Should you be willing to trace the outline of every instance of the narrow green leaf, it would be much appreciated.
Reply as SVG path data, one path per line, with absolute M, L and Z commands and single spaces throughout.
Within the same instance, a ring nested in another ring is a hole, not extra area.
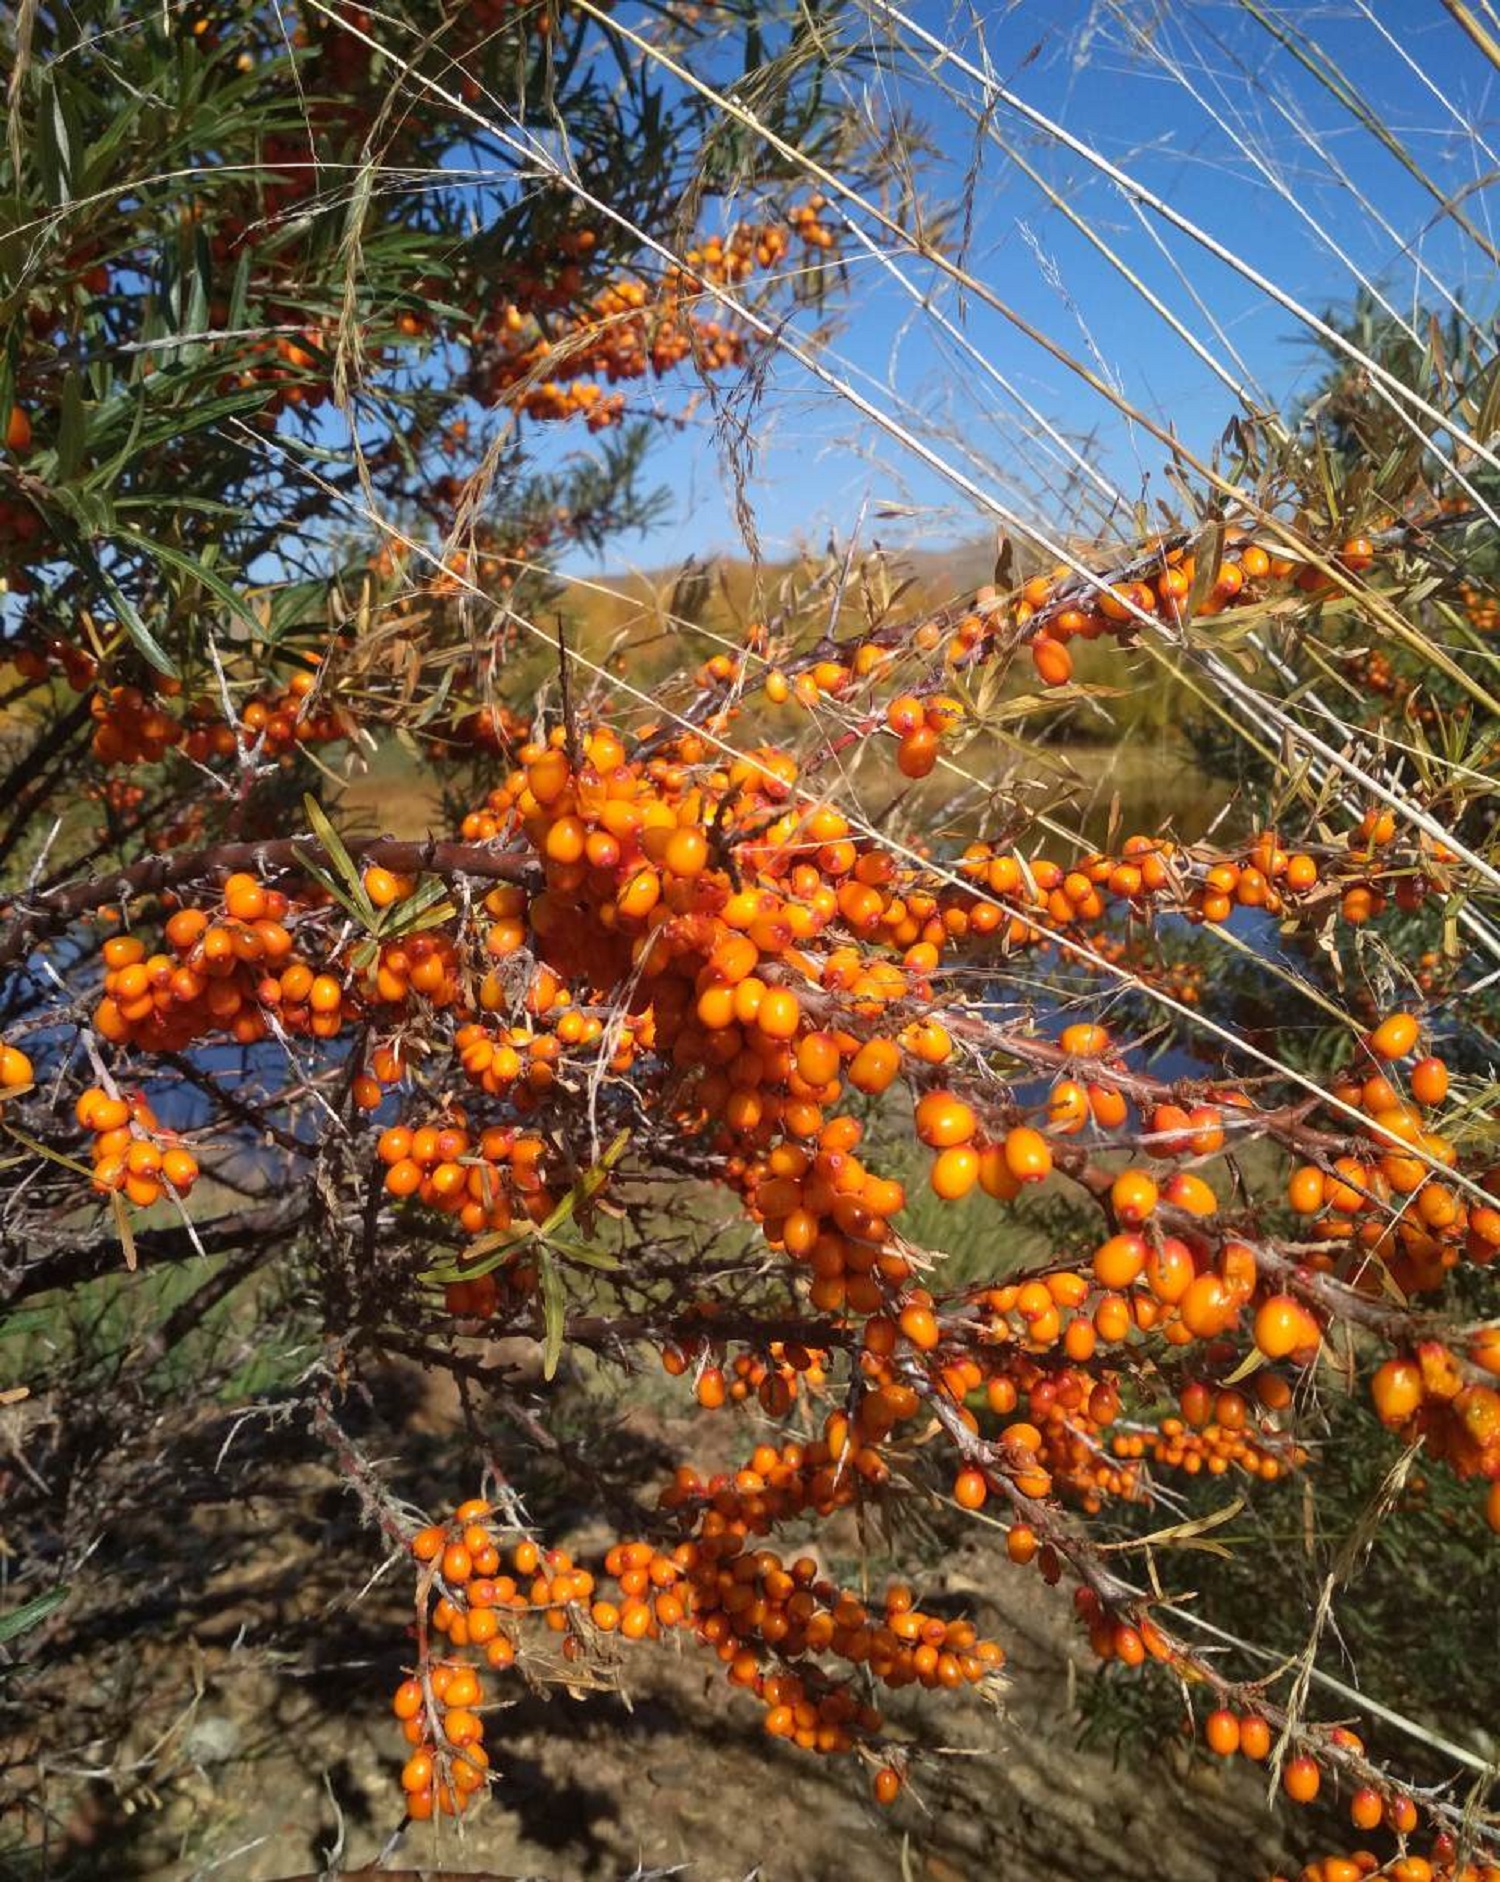
M 72 201 L 73 140 L 61 91 L 53 73 L 49 71 L 44 81 L 37 119 L 36 151 L 44 190 L 50 202 L 57 206 Z
M 466 1249 L 462 1259 L 440 1264 L 424 1272 L 419 1278 L 425 1283 L 443 1285 L 478 1278 L 505 1265 L 528 1238 L 513 1231 L 495 1231 L 475 1239 Z
M 81 1176 L 92 1179 L 92 1170 L 78 1161 L 50 1148 L 8 1122 L 4 1127 L 8 1135 L 30 1152 Z
M 251 263 L 254 249 L 248 244 L 241 249 L 236 267 L 229 300 L 227 326 L 230 331 L 236 331 L 248 325 L 248 297 Z
M 305 855 L 300 857 L 300 866 L 321 885 L 352 920 L 362 921 L 364 917 L 361 908 L 351 897 L 345 887 L 331 873 L 309 859 Z
M 561 1280 L 555 1263 L 543 1242 L 539 1250 L 539 1263 L 544 1329 L 543 1356 L 543 1377 L 549 1381 L 555 1376 L 562 1352 L 565 1323 L 565 1300 Z
M 7 1615 L 0 1616 L 0 1644 L 4 1644 L 39 1625 L 66 1600 L 70 1592 L 70 1585 L 65 1584 L 34 1597 Z
M 592 1199 L 604 1185 L 611 1170 L 623 1155 L 630 1140 L 630 1131 L 622 1130 L 598 1159 L 582 1176 L 536 1231 L 538 1237 L 547 1238 L 572 1217 L 578 1207 Z
M 148 557 L 197 581 L 253 631 L 257 631 L 259 624 L 242 596 L 199 558 L 131 529 L 117 527 L 115 533 L 118 538 L 131 544 Z
M 383 926 L 380 931 L 382 938 L 393 939 L 425 931 L 444 924 L 454 918 L 458 911 L 453 902 L 446 901 L 419 911 L 409 918 Z
M 71 367 L 65 376 L 61 398 L 59 426 L 56 450 L 56 481 L 66 482 L 72 479 L 82 463 L 87 427 L 84 404 L 82 376 L 76 367 Z
M 179 677 L 177 667 L 146 626 L 129 598 L 87 545 L 80 543 L 76 548 L 79 557 L 96 577 L 130 638 L 147 661 L 158 671 L 171 678 Z
M 119 1191 L 111 1191 L 111 1202 L 127 1271 L 135 1274 L 138 1268 L 138 1253 L 126 1203 Z
M 365 890 L 361 874 L 334 827 L 311 793 L 304 794 L 304 809 L 313 832 L 346 885 L 366 925 L 372 927 L 377 925 L 377 914 Z
M 401 917 L 425 912 L 437 901 L 447 893 L 447 885 L 441 878 L 431 877 L 417 885 L 412 894 L 395 906 L 390 912 Z
M 554 1237 L 550 1242 L 550 1247 L 564 1259 L 606 1272 L 617 1272 L 623 1265 L 618 1257 L 587 1245 Z

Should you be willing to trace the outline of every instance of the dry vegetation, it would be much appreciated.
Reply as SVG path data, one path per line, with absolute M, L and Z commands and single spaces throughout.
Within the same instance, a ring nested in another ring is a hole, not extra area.
M 1376 12 L 1092 6 L 1058 40 L 886 5 L 483 3 L 133 8 L 37 0 L 4 21 L 9 115 L 0 190 L 0 1862 L 25 1879 L 403 1874 L 957 1879 L 985 1875 L 1497 1882 L 1494 1688 L 1500 1609 L 1500 1158 L 1497 1153 L 1500 399 L 1485 93 L 1500 59 L 1488 4 L 1389 23 Z M 878 499 L 816 552 L 768 555 L 758 508 L 799 423 L 813 463 L 869 461 Z M 661 567 L 652 451 L 700 435 L 719 451 L 740 548 Z M 1294 396 L 1265 383 L 1264 320 L 1316 357 Z M 1116 147 L 1110 87 L 1163 137 Z M 1298 297 L 1311 255 L 1338 308 Z

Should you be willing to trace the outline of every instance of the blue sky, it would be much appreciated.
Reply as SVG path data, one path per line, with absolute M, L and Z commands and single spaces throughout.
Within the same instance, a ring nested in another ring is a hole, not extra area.
M 1316 313 L 1350 302 L 1361 273 L 1405 313 L 1457 291 L 1476 314 L 1494 311 L 1494 269 L 1480 246 L 1446 220 L 1433 197 L 1239 5 L 1168 2 L 1148 43 L 1133 43 L 1119 7 L 1024 1 L 978 7 L 983 25 L 917 4 L 910 16 L 956 52 L 988 68 L 1020 98 L 1145 184 Z M 1141 216 L 1088 162 L 1002 108 L 993 120 L 999 140 L 979 140 L 961 101 L 979 102 L 976 84 L 950 69 L 951 98 L 911 66 L 884 98 L 922 123 L 936 147 L 923 172 L 930 197 L 958 203 L 973 178 L 967 267 L 1020 315 L 1201 451 L 1208 451 L 1234 409 L 1234 395 L 1092 247 L 1017 163 L 1022 157 L 1218 357 L 1279 404 L 1298 395 L 1318 369 L 1311 336 L 1263 292 L 1154 216 Z M 834 299 L 829 365 L 1021 514 L 1067 518 L 1070 503 L 1058 464 L 1025 419 L 849 235 L 844 238 L 847 289 Z M 852 530 L 865 507 L 864 535 L 922 543 L 981 535 L 991 526 L 980 508 L 786 357 L 773 364 L 756 426 L 757 462 L 750 493 L 763 546 L 770 555 Z M 1494 70 L 1435 0 L 1356 0 L 1291 7 L 1281 15 L 1395 131 L 1412 160 L 1489 235 L 1491 199 L 1482 185 L 1500 142 Z M 1107 401 L 1004 320 L 907 255 L 900 264 L 1045 419 L 1081 444 L 1103 479 L 1133 498 L 1166 496 L 1160 443 L 1132 431 Z M 711 414 L 700 394 L 680 433 L 665 426 L 654 469 L 676 496 L 671 523 L 606 560 L 658 566 L 689 554 L 737 549 L 739 543 Z M 660 410 L 683 416 L 686 389 L 659 387 Z M 893 502 L 911 514 L 878 517 Z

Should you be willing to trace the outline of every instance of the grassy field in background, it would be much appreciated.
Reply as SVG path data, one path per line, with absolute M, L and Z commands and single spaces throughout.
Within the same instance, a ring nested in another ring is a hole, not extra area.
M 969 811 L 993 791 L 1025 804 L 1059 804 L 1058 816 L 1102 843 L 1110 831 L 1112 801 L 1118 797 L 1118 832 L 1171 829 L 1184 838 L 1199 836 L 1226 799 L 1222 786 L 1205 776 L 1178 730 L 1183 696 L 1144 656 L 1123 662 L 1117 649 L 1078 645 L 1074 650 L 1080 691 L 1039 698 L 1028 660 L 1019 660 L 998 699 L 995 730 L 982 732 L 923 783 L 893 792 L 887 766 L 873 791 L 859 791 L 859 771 L 840 777 L 871 818 L 887 816 L 898 797 L 930 830 L 936 813 L 962 800 Z M 714 653 L 741 649 L 748 626 L 796 609 L 801 640 L 832 613 L 832 594 L 842 589 L 834 632 L 843 638 L 868 620 L 910 621 L 961 604 L 994 573 L 993 550 L 983 543 L 897 554 L 847 573 L 835 557 L 754 567 L 748 560 L 724 557 L 705 565 L 569 579 L 556 602 L 581 673 L 576 692 L 599 691 L 616 710 L 654 699 L 670 682 L 681 682 Z M 367 769 L 330 796 L 354 828 L 414 839 L 441 828 L 440 785 L 409 750 L 390 740 L 371 758 Z M 519 708 L 531 694 L 557 706 L 554 648 L 523 635 L 507 663 L 506 697 Z M 744 745 L 790 735 L 799 709 L 765 710 L 753 686 L 733 738 Z

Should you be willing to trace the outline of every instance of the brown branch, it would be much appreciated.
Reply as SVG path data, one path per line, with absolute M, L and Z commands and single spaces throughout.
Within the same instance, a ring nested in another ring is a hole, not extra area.
M 185 1225 L 139 1231 L 134 1238 L 141 1267 L 184 1261 L 200 1253 L 217 1254 L 257 1244 L 264 1256 L 272 1253 L 272 1240 L 299 1225 L 306 1216 L 306 1202 L 301 1195 L 255 1209 L 240 1211 L 195 1226 L 196 1241 Z M 107 1235 L 44 1256 L 22 1271 L 3 1303 L 8 1306 L 52 1289 L 76 1286 L 123 1269 L 123 1256 L 118 1236 Z
M 157 894 L 162 890 L 222 873 L 249 871 L 265 876 L 298 869 L 307 862 L 324 860 L 321 845 L 310 836 L 259 842 L 225 843 L 199 850 L 149 857 L 113 875 L 53 890 L 26 903 L 18 898 L 14 917 L 0 937 L 0 966 L 18 958 L 40 937 L 107 904 Z M 537 871 L 534 861 L 526 855 L 487 846 L 432 839 L 418 843 L 381 837 L 347 842 L 349 853 L 402 874 L 464 875 L 507 882 L 529 882 Z

